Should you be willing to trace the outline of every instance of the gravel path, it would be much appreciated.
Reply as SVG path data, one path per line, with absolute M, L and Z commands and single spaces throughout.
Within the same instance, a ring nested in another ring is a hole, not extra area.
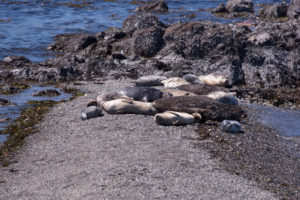
M 232 175 L 223 169 L 220 162 L 211 158 L 209 152 L 197 147 L 203 141 L 197 140 L 196 125 L 183 127 L 163 127 L 155 124 L 152 116 L 130 115 L 110 115 L 106 114 L 102 117 L 81 121 L 80 112 L 88 100 L 96 97 L 96 92 L 113 90 L 130 85 L 129 81 L 109 81 L 102 85 L 90 83 L 82 87 L 91 92 L 87 96 L 81 97 L 69 102 L 59 104 L 52 109 L 50 113 L 46 114 L 45 119 L 39 126 L 40 133 L 28 137 L 26 144 L 17 156 L 18 163 L 0 169 L 0 199 L 6 200 L 13 199 L 98 199 L 256 199 L 276 199 L 272 194 L 259 188 L 255 183 L 236 175 Z

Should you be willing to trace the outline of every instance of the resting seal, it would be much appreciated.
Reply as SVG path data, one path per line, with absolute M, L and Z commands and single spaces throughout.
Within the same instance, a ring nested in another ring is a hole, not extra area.
M 102 104 L 102 109 L 106 111 L 107 113 L 112 114 L 135 114 L 150 115 L 154 115 L 158 112 L 157 111 L 153 106 L 152 103 L 136 101 L 124 99 L 114 99 L 116 100 L 107 101 L 103 103 Z
M 91 118 L 100 117 L 98 116 L 103 116 L 103 114 L 101 108 L 97 106 L 90 106 L 82 110 L 81 114 L 81 118 L 82 120 L 86 120 Z
M 196 122 L 201 120 L 201 115 L 198 113 L 188 114 L 188 113 L 169 111 L 167 111 L 163 113 L 159 113 L 154 116 L 154 121 L 158 124 L 166 126 L 181 126 L 194 124 Z
M 102 106 L 104 102 L 113 100 L 120 99 L 133 100 L 127 96 L 124 95 L 117 92 L 112 92 L 114 93 L 105 93 L 98 96 L 96 101 L 98 105 L 102 107 Z M 89 104 L 93 105 L 93 101 L 90 101 Z
M 220 86 L 224 86 L 228 83 L 228 79 L 224 76 L 219 74 L 210 73 L 212 74 L 204 75 L 200 75 L 198 78 L 200 81 L 205 83 L 206 84 Z
M 211 98 L 221 102 L 228 105 L 238 105 L 238 99 L 234 96 L 232 95 L 235 93 L 228 93 L 221 91 L 216 91 L 212 92 L 205 96 L 207 96 Z
M 195 113 L 200 113 L 204 120 L 214 120 L 221 121 L 226 119 L 233 120 L 240 120 L 246 116 L 245 111 L 240 107 L 238 105 L 234 106 L 230 106 L 210 98 L 206 96 L 178 96 L 176 97 L 168 97 L 157 100 L 153 102 L 153 106 L 160 112 L 170 111 L 185 112 L 190 114 Z
M 226 120 L 222 121 L 221 127 L 220 127 L 222 131 L 230 133 L 244 133 L 244 131 L 240 123 L 236 121 L 235 121 Z
M 183 85 L 176 87 L 180 90 L 190 92 L 199 95 L 206 95 L 212 92 L 217 91 L 230 92 L 225 88 L 212 85 L 203 84 L 199 84 L 193 85 L 195 84 L 190 84 L 188 85 Z
M 136 101 L 148 102 L 152 102 L 157 99 L 159 99 L 163 97 L 163 92 L 155 88 L 147 87 L 129 87 L 119 91 L 120 94 L 128 97 L 131 98 Z
M 162 82 L 162 81 L 167 79 L 168 78 L 164 76 L 148 75 L 150 76 L 145 76 L 141 77 L 135 81 L 136 86 L 158 86 L 163 85 Z
M 162 82 L 165 88 L 166 87 L 177 87 L 181 85 L 185 85 L 190 84 L 189 82 L 182 78 L 178 77 L 174 77 L 163 81 Z
M 163 95 L 164 97 L 171 96 L 195 96 L 196 94 L 186 91 L 183 91 L 175 89 L 169 89 L 168 88 L 160 90 L 165 94 Z

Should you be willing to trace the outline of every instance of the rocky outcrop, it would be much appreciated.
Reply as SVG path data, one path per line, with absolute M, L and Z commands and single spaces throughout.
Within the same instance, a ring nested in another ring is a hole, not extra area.
M 53 96 L 58 96 L 62 94 L 56 90 L 52 89 L 48 89 L 46 90 L 42 90 L 35 93 L 32 95 L 35 96 L 41 97 L 46 96 L 50 97 Z
M 291 0 L 290 4 L 288 8 L 288 15 L 289 19 L 299 19 L 300 15 L 300 0 Z
M 272 5 L 270 5 L 260 10 L 259 16 L 264 19 L 279 20 L 277 19 L 287 17 L 288 5 L 285 3 L 276 3 Z
M 226 9 L 230 12 L 254 12 L 254 8 L 253 3 L 251 0 L 228 0 L 226 4 Z
M 168 7 L 165 1 L 157 0 L 153 1 L 150 1 L 146 3 L 146 5 L 141 6 L 135 9 L 135 12 L 161 12 L 163 13 L 168 12 Z
M 299 86 L 300 80 L 299 66 L 300 60 L 300 24 L 299 20 L 290 20 L 284 23 L 274 22 L 260 22 L 254 29 L 234 24 L 223 24 L 205 21 L 183 22 L 165 25 L 154 14 L 138 14 L 127 18 L 123 23 L 122 29 L 112 28 L 94 35 L 86 34 L 66 34 L 57 36 L 52 48 L 64 55 L 39 63 L 32 63 L 28 61 L 16 66 L 5 61 L 0 62 L 0 66 L 7 65 L 0 73 L 0 78 L 7 79 L 16 79 L 40 81 L 61 81 L 107 79 L 118 79 L 124 77 L 136 79 L 142 76 L 153 75 L 172 77 L 181 77 L 187 74 L 204 75 L 213 73 L 223 75 L 227 81 L 226 86 L 244 85 L 264 87 L 295 87 Z

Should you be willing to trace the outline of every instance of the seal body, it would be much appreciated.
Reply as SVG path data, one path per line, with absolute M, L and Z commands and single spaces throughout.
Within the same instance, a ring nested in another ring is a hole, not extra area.
M 204 82 L 206 84 L 220 86 L 224 86 L 228 83 L 228 79 L 224 76 L 219 74 L 216 74 L 212 73 L 212 74 L 205 75 L 201 75 L 198 77 L 199 81 Z
M 154 115 L 158 112 L 157 111 L 153 106 L 152 103 L 146 102 L 135 101 L 131 100 L 121 99 L 117 99 L 115 100 L 107 101 L 102 104 L 102 109 L 106 111 L 107 113 L 112 114 L 135 114 L 150 115 Z
M 241 125 L 238 121 L 227 120 L 223 120 L 221 126 L 221 130 L 225 132 L 232 133 L 244 133 L 244 131 Z
M 229 92 L 226 88 L 216 86 L 212 85 L 202 84 L 190 84 L 188 85 L 181 85 L 176 88 L 183 91 L 185 91 L 190 92 L 199 95 L 206 95 L 212 92 L 218 91 Z
M 160 99 L 153 102 L 153 106 L 160 112 L 170 111 L 185 112 L 190 114 L 195 113 L 200 113 L 204 120 L 208 120 L 206 119 L 221 121 L 226 119 L 233 120 L 240 120 L 246 116 L 245 111 L 239 106 L 230 106 L 213 99 L 206 96 L 196 95 L 198 96 L 182 96 L 168 97 Z
M 159 113 L 154 116 L 154 121 L 158 124 L 166 126 L 181 126 L 194 124 L 199 118 L 199 120 L 201 119 L 201 115 L 197 113 L 191 114 L 185 113 L 183 112 L 167 111 L 163 113 Z
M 162 82 L 165 88 L 166 87 L 177 87 L 181 85 L 185 85 L 190 84 L 189 82 L 182 78 L 178 77 L 174 77 L 163 81 Z
M 113 100 L 120 99 L 133 100 L 130 98 L 129 97 L 117 92 L 113 92 L 111 93 L 105 93 L 98 96 L 96 102 L 97 100 L 97 104 L 102 107 L 102 106 L 104 102 Z
M 204 83 L 200 81 L 198 77 L 199 76 L 197 76 L 193 74 L 187 74 L 182 77 L 182 78 L 186 80 L 188 82 L 192 84 L 202 84 Z
M 236 97 L 232 95 L 234 93 L 228 93 L 221 91 L 214 91 L 216 92 L 212 92 L 207 95 L 209 97 L 216 100 L 228 105 L 238 105 L 238 99 Z
M 159 99 L 163 97 L 163 92 L 155 88 L 147 87 L 128 87 L 130 88 L 126 88 L 119 91 L 120 94 L 128 97 L 133 99 L 135 101 L 149 102 L 153 102 L 154 100 Z
M 91 118 L 100 117 L 98 116 L 103 116 L 103 114 L 101 108 L 97 106 L 90 106 L 85 108 L 84 108 L 81 113 L 81 118 L 82 120 L 86 120 Z
M 163 76 L 150 75 L 148 76 L 143 76 L 136 80 L 135 82 L 136 86 L 158 86 L 163 85 L 162 82 L 163 81 L 167 79 L 167 77 Z
M 168 88 L 160 90 L 164 93 L 164 95 L 164 97 L 168 96 L 166 95 L 165 94 L 168 94 L 170 96 L 195 96 L 196 94 L 186 91 L 182 91 L 177 89 L 171 89 Z

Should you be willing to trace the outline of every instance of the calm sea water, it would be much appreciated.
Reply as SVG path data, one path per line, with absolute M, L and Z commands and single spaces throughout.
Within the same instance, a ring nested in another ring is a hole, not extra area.
M 58 34 L 63 33 L 72 33 L 76 32 L 95 33 L 102 31 L 110 27 L 121 27 L 122 21 L 130 15 L 134 14 L 134 9 L 138 6 L 131 3 L 133 0 L 39 0 L 0 0 L 0 60 L 9 55 L 23 55 L 35 62 L 41 61 L 51 57 L 51 54 L 45 51 L 45 47 L 53 42 L 53 37 Z M 242 19 L 228 20 L 217 18 L 208 11 L 198 11 L 205 9 L 214 8 L 221 3 L 227 2 L 225 0 L 171 0 L 167 1 L 169 8 L 169 13 L 160 15 L 161 20 L 167 23 L 190 20 L 211 20 L 226 23 Z M 254 0 L 254 4 L 265 3 L 269 3 L 282 2 L 278 0 Z M 78 5 L 82 7 L 76 7 Z M 190 18 L 192 15 L 194 18 Z

